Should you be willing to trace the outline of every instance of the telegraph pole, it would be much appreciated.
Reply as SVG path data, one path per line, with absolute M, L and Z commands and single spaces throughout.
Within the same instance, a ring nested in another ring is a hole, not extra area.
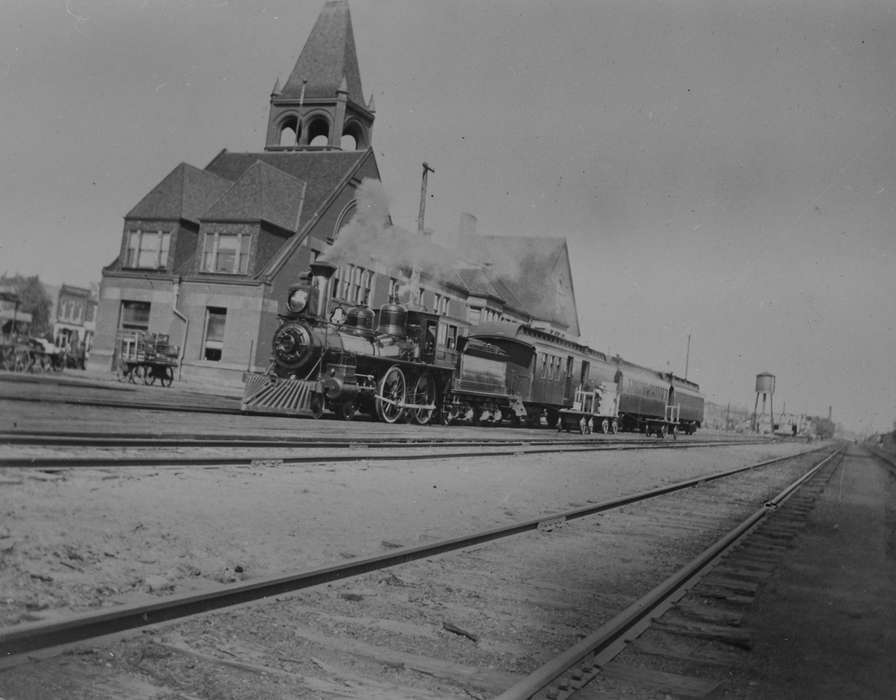
M 422 236 L 424 233 L 424 224 L 425 206 L 429 172 L 434 173 L 434 169 L 429 166 L 427 162 L 422 162 L 422 169 L 423 167 L 422 177 L 418 223 L 418 234 Z

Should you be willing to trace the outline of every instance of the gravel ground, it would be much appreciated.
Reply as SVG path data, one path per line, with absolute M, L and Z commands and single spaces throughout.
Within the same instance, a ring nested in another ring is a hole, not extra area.
M 315 464 L 291 467 L 153 470 L 137 468 L 122 470 L 81 469 L 52 474 L 29 470 L 6 470 L 0 492 L 0 591 L 0 625 L 51 617 L 54 611 L 80 610 L 206 587 L 211 583 L 227 583 L 332 564 L 344 559 L 378 554 L 396 545 L 410 546 L 564 510 L 691 477 L 798 451 L 802 445 L 776 445 L 637 452 L 518 456 L 514 458 Z
M 49 697 L 63 689 L 68 697 L 229 698 L 363 697 L 368 698 L 490 697 L 525 672 L 617 612 L 771 495 L 796 471 L 793 467 L 743 474 L 731 482 L 709 484 L 547 531 L 534 533 L 322 587 L 293 596 L 192 619 L 117 643 L 100 645 L 34 668 L 22 668 L 0 675 L 0 688 L 11 697 Z M 399 468 L 334 471 L 332 479 L 356 476 L 369 504 L 364 511 L 371 521 L 340 520 L 330 533 L 316 529 L 313 539 L 326 555 L 326 545 L 365 537 L 367 527 L 392 527 L 395 542 L 373 538 L 350 550 L 338 545 L 341 556 L 405 543 L 420 528 L 441 537 L 453 534 L 438 528 L 452 526 L 463 532 L 543 512 L 572 507 L 686 476 L 762 459 L 756 448 L 696 451 L 616 455 L 613 463 L 591 459 L 545 461 L 522 458 L 462 467 L 442 460 Z M 266 504 L 275 491 L 259 494 L 260 477 L 273 474 L 282 491 L 281 470 L 269 470 L 243 482 L 241 492 L 252 491 Z M 332 511 L 343 490 L 326 478 L 326 505 Z M 165 499 L 165 515 L 180 510 Z M 174 542 L 165 539 L 156 545 L 165 552 Z M 396 510 L 397 503 L 414 503 L 413 509 Z M 230 475 L 205 471 L 205 476 L 220 479 Z M 252 521 L 245 529 L 255 533 L 259 522 Z M 469 512 L 456 511 L 460 502 Z

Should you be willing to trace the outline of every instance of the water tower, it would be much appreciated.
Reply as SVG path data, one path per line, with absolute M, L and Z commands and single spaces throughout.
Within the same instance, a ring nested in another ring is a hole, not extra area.
M 761 418 L 765 415 L 766 405 L 766 401 L 769 400 L 769 432 L 774 433 L 773 404 L 773 398 L 775 387 L 775 375 L 765 372 L 757 375 L 755 384 L 756 398 L 754 407 L 753 429 L 755 433 L 760 431 Z M 762 413 L 757 413 L 760 394 L 762 398 Z

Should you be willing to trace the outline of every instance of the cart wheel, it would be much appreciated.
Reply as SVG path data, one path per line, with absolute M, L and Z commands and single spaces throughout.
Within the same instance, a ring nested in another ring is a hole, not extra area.
M 155 383 L 156 375 L 156 368 L 153 366 L 147 366 L 143 368 L 143 383 L 146 385 L 152 385 Z
M 608 434 L 610 429 L 610 425 L 608 419 L 604 418 L 606 419 L 602 419 L 601 424 L 601 432 L 604 434 Z
M 613 434 L 617 434 L 619 428 L 617 419 L 614 419 L 611 424 L 611 431 Z
M 170 387 L 173 381 L 174 375 L 172 367 L 167 366 L 162 369 L 162 373 L 159 378 L 160 380 L 160 384 L 164 387 Z

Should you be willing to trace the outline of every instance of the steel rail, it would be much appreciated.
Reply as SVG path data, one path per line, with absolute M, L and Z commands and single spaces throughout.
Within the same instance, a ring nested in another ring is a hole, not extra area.
M 649 450 L 729 446 L 730 443 L 687 442 L 683 443 L 671 442 L 603 444 L 594 443 L 584 446 L 570 446 L 554 442 L 554 446 L 529 448 L 524 445 L 512 443 L 499 449 L 489 450 L 454 452 L 447 451 L 414 453 L 360 453 L 304 455 L 261 458 L 249 456 L 229 457 L 216 456 L 170 457 L 155 455 L 151 457 L 43 457 L 31 456 L 0 458 L 0 469 L 66 469 L 89 468 L 173 467 L 185 468 L 192 467 L 208 468 L 251 465 L 257 462 L 282 466 L 316 463 L 327 463 L 361 461 L 388 461 L 473 458 L 488 457 L 589 452 Z M 431 448 L 435 445 L 408 445 L 409 448 Z M 340 446 L 345 449 L 357 449 L 357 443 Z M 451 448 L 455 445 L 446 444 L 438 447 Z
M 742 522 L 686 565 L 629 606 L 590 635 L 540 667 L 498 696 L 495 700 L 527 700 L 549 687 L 553 682 L 578 665 L 590 655 L 605 649 L 625 635 L 632 627 L 644 619 L 711 565 L 724 553 L 737 543 L 804 483 L 812 477 L 842 451 L 838 448 L 749 516 Z
M 393 447 L 422 446 L 447 444 L 462 445 L 497 444 L 520 445 L 559 444 L 592 444 L 598 441 L 602 444 L 627 444 L 643 442 L 646 438 L 634 433 L 629 436 L 557 437 L 544 437 L 523 433 L 516 437 L 435 437 L 431 436 L 389 437 L 355 435 L 351 437 L 309 437 L 256 434 L 252 435 L 181 433 L 168 433 L 78 432 L 23 430 L 0 431 L 0 444 L 52 445 L 57 446 L 172 446 L 193 445 L 210 446 L 271 445 L 325 447 L 355 446 L 359 444 Z M 697 438 L 688 442 L 722 442 L 734 444 L 765 444 L 770 440 L 733 440 Z
M 828 448 L 823 447 L 678 482 L 581 508 L 527 520 L 509 525 L 325 568 L 291 574 L 247 584 L 219 587 L 200 593 L 171 597 L 155 603 L 127 606 L 105 612 L 74 616 L 55 622 L 26 623 L 0 633 L 0 667 L 4 666 L 3 658 L 20 657 L 27 653 L 181 618 L 327 583 L 535 530 L 542 526 L 585 517 L 695 486 L 792 459 Z
M 240 409 L 236 399 L 208 395 L 213 399 L 219 401 L 231 401 L 236 405 L 232 408 L 224 406 L 209 406 L 171 403 L 162 403 L 131 401 L 105 401 L 97 399 L 82 399 L 54 397 L 8 396 L 0 395 L 0 401 L 9 401 L 64 404 L 69 405 L 114 408 L 123 408 L 135 410 L 166 411 L 175 411 L 189 413 L 204 413 L 230 415 L 245 415 Z M 266 416 L 275 416 L 279 414 L 253 413 L 253 415 Z

